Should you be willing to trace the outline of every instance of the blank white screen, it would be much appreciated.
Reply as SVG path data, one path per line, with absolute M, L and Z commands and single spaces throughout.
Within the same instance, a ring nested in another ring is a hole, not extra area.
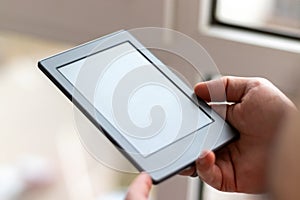
M 138 51 L 130 44 L 130 43 L 126 42 L 95 54 L 89 57 L 59 68 L 58 69 L 93 105 L 135 148 L 135 149 L 145 157 L 188 135 L 198 129 L 212 122 L 212 120 L 204 113 L 151 63 Z

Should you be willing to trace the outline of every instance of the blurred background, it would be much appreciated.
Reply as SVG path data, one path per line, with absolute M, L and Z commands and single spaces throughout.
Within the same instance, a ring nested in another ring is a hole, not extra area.
M 0 0 L 0 120 L 0 199 L 7 200 L 16 199 L 20 200 L 81 199 L 122 199 L 130 182 L 137 175 L 117 171 L 99 163 L 91 157 L 80 143 L 73 119 L 73 106 L 64 96 L 37 68 L 37 62 L 43 58 L 120 29 L 128 29 L 142 27 L 163 27 L 177 30 L 188 35 L 203 45 L 214 60 L 222 75 L 257 76 L 268 78 L 292 99 L 298 96 L 300 68 L 300 0 L 182 0 L 88 0 L 84 1 L 74 0 L 27 0 L 23 1 L 11 0 Z M 217 192 L 197 180 L 184 177 L 175 177 L 153 188 L 152 199 L 257 199 L 261 196 L 235 195 Z M 213 73 L 206 76 L 211 78 Z

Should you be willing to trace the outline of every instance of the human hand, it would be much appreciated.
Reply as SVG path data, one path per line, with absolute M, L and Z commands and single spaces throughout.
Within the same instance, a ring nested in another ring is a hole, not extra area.
M 210 93 L 214 95 L 218 92 L 217 84 L 224 84 L 225 88 L 227 101 L 235 103 L 231 105 L 227 105 L 226 114 L 226 120 L 239 131 L 240 135 L 239 139 L 229 144 L 217 152 L 205 151 L 196 161 L 195 167 L 184 171 L 180 174 L 187 175 L 192 175 L 196 170 L 199 177 L 205 182 L 218 190 L 230 192 L 258 193 L 265 192 L 267 183 L 268 160 L 270 156 L 272 143 L 286 115 L 296 109 L 293 103 L 279 90 L 267 80 L 260 78 L 223 77 L 219 80 L 216 80 L 200 83 L 195 86 L 195 93 L 201 98 L 208 102 L 211 101 Z
M 145 173 L 141 173 L 132 183 L 129 188 L 125 199 L 128 200 L 147 200 L 149 196 L 150 191 L 152 186 L 152 181 L 149 175 Z

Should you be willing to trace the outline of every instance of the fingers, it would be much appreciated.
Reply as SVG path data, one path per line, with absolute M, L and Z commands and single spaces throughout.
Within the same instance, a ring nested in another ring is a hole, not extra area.
M 221 190 L 222 182 L 222 176 L 221 169 L 215 164 L 216 160 L 215 154 L 211 151 L 207 151 L 202 152 L 202 153 L 196 161 L 194 165 L 180 172 L 180 175 L 191 176 L 192 176 L 196 173 L 199 177 L 200 179 L 216 189 Z
M 220 79 L 204 82 L 203 82 L 196 84 L 195 89 L 194 87 L 195 92 L 198 96 L 206 101 L 211 102 L 220 102 L 224 101 L 233 102 L 240 102 L 242 97 L 245 93 L 247 86 L 249 82 L 249 78 L 243 78 L 237 77 L 225 76 Z
M 221 189 L 222 181 L 222 174 L 220 169 L 215 163 L 216 158 L 214 153 L 211 151 L 206 151 L 201 154 L 201 155 L 196 161 L 196 166 L 198 175 L 201 179 L 202 180 L 213 187 L 220 190 Z
M 185 169 L 178 174 L 180 175 L 187 176 L 191 176 L 195 174 L 196 168 L 196 166 L 194 165 L 192 166 L 191 166 Z
M 152 186 L 152 181 L 149 175 L 145 173 L 141 173 L 133 182 L 130 186 L 129 188 L 125 199 L 128 200 L 147 200 L 149 196 L 150 191 Z

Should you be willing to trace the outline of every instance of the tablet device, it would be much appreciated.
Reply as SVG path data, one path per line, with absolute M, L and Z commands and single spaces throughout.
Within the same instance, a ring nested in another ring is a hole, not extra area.
M 40 61 L 37 65 L 49 78 L 81 111 L 100 131 L 104 134 L 139 171 L 145 171 L 151 175 L 154 185 L 175 174 L 193 163 L 204 149 L 218 149 L 233 139 L 237 135 L 234 129 L 229 125 L 203 101 L 195 97 L 193 91 L 175 74 L 127 31 L 119 31 Z

